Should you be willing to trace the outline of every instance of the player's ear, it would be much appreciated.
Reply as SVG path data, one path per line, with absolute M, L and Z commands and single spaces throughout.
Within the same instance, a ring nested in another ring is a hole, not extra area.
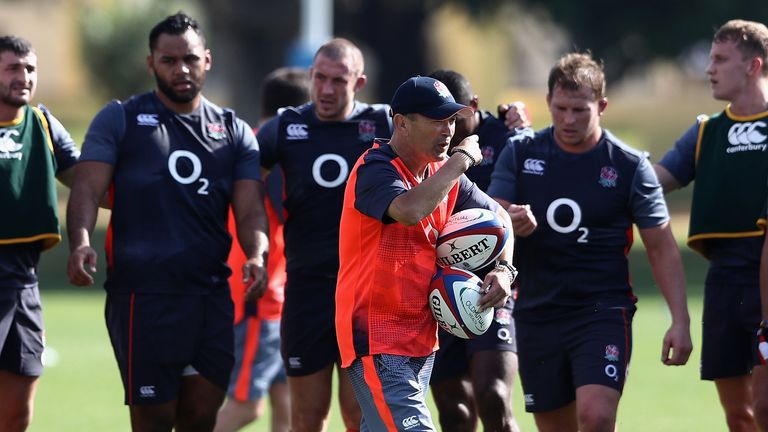
M 146 57 L 148 71 L 149 71 L 151 75 L 154 71 L 154 63 L 152 53 L 151 53 Z
M 205 70 L 208 71 L 211 69 L 212 65 L 212 56 L 209 48 L 205 50 L 204 59 L 206 64 L 205 65 Z
M 598 115 L 602 115 L 605 109 L 607 108 L 608 104 L 608 99 L 604 97 L 599 100 L 598 101 Z
M 396 113 L 393 117 L 393 124 L 395 129 L 400 130 L 405 129 L 407 125 L 406 116 L 402 114 L 398 113 Z
M 367 77 L 365 74 L 361 74 L 356 80 L 355 82 L 354 91 L 357 92 L 361 90 L 365 85 L 367 82 Z

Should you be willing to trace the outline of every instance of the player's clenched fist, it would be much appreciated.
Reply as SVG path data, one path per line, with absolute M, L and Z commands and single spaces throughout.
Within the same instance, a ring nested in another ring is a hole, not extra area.
M 81 286 L 87 286 L 94 284 L 94 279 L 91 274 L 96 272 L 97 254 L 95 250 L 90 246 L 79 246 L 70 253 L 67 266 L 67 271 L 70 282 L 74 285 Z
M 512 222 L 513 231 L 516 236 L 525 237 L 531 234 L 537 228 L 537 221 L 531 210 L 529 205 L 523 205 L 511 204 L 507 209 Z

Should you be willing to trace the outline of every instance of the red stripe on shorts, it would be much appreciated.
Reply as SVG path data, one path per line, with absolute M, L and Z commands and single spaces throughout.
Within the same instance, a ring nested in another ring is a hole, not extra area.
M 381 382 L 375 368 L 373 357 L 369 355 L 361 357 L 363 368 L 363 373 L 364 379 L 370 390 L 376 407 L 379 414 L 388 431 L 397 431 L 393 416 L 386 402 Z
M 128 349 L 128 362 L 127 369 L 128 381 L 127 385 L 128 389 L 128 404 L 131 405 L 133 404 L 133 395 L 132 386 L 133 382 L 132 378 L 133 340 L 133 325 L 134 313 L 135 293 L 131 293 L 130 299 L 129 314 L 129 322 Z
M 246 317 L 247 321 L 247 325 L 241 365 L 237 378 L 234 390 L 234 398 L 239 401 L 247 401 L 249 398 L 252 376 L 252 365 L 258 353 L 260 331 L 262 320 L 251 317 Z

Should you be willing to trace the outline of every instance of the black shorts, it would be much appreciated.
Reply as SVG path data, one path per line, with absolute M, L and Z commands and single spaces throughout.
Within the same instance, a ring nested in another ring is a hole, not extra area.
M 759 285 L 727 285 L 706 283 L 702 324 L 701 379 L 710 380 L 740 376 L 750 374 L 753 366 L 758 364 L 756 334 L 761 318 Z
M 432 384 L 466 375 L 469 371 L 469 361 L 474 354 L 481 351 L 506 351 L 517 352 L 517 345 L 515 331 L 515 324 L 512 316 L 514 305 L 514 301 L 511 297 L 504 306 L 495 310 L 494 319 L 490 327 L 482 336 L 469 340 L 456 337 L 441 329 L 438 330 L 439 342 L 439 349 L 436 354 L 434 366 L 430 382 Z
M 631 324 L 635 309 L 610 308 L 578 314 L 551 321 L 537 322 L 516 321 L 518 349 L 519 369 L 527 412 L 541 412 L 559 409 L 575 400 L 575 389 L 583 385 L 596 384 L 611 387 L 622 393 L 631 356 L 632 338 Z
M 222 288 L 203 295 L 143 294 L 107 293 L 105 316 L 111 341 L 120 370 L 125 391 L 125 404 L 130 405 L 146 405 L 163 403 L 177 399 L 183 376 L 190 366 L 209 381 L 226 391 L 234 359 L 233 306 L 229 291 Z
M 40 376 L 43 370 L 42 361 L 42 356 L 44 348 L 44 330 L 41 304 L 39 291 L 37 286 L 23 288 L 6 288 L 0 289 L 0 369 L 19 375 L 30 376 Z
M 335 294 L 336 278 L 303 275 L 291 273 L 287 278 L 281 324 L 281 352 L 288 376 L 304 376 L 309 375 L 339 361 L 340 357 L 335 328 Z

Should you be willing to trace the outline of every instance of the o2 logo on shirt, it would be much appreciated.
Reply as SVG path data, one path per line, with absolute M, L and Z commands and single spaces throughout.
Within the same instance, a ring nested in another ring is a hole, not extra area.
M 567 234 L 578 230 L 581 234 L 576 241 L 579 243 L 589 243 L 588 239 L 589 229 L 585 227 L 580 227 L 582 216 L 582 212 L 578 203 L 572 199 L 566 198 L 560 198 L 555 200 L 548 206 L 546 214 L 546 219 L 549 226 L 555 231 L 559 233 Z M 561 225 L 555 218 L 555 214 L 561 206 L 565 206 L 571 209 L 573 216 L 571 222 L 567 225 Z
M 312 175 L 315 182 L 319 185 L 328 188 L 334 188 L 344 183 L 347 179 L 349 168 L 347 161 L 341 156 L 337 154 L 328 153 L 320 156 L 316 159 L 312 165 Z M 327 163 L 334 163 L 338 165 L 338 174 L 336 178 L 326 179 L 321 172 L 323 165 Z
M 191 152 L 184 150 L 177 150 L 172 152 L 168 160 L 168 168 L 174 180 L 182 184 L 191 184 L 197 182 L 201 184 L 197 192 L 199 195 L 208 195 L 209 180 L 205 178 L 200 177 L 202 172 L 202 163 L 198 156 Z M 178 172 L 178 161 L 181 159 L 186 159 L 192 166 L 192 172 L 185 176 Z

